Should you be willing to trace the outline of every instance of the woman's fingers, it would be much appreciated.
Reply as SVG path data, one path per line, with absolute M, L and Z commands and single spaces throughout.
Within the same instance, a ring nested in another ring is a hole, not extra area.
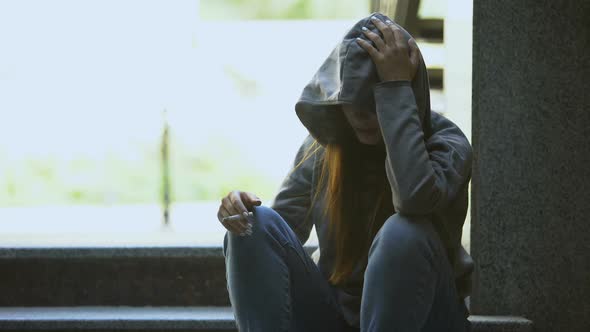
M 246 231 L 249 227 L 248 228 L 246 221 L 245 223 L 242 219 L 236 220 L 225 220 L 222 218 L 227 217 L 228 217 L 232 215 L 222 205 L 219 210 L 218 217 L 218 218 L 224 227 L 230 231 L 235 233 L 237 234 L 241 234 Z
M 239 233 L 240 231 L 235 224 L 231 223 L 228 221 L 224 220 L 224 218 L 230 215 L 225 208 L 224 208 L 222 204 L 219 208 L 218 213 L 218 219 L 223 226 L 230 232 Z
M 392 30 L 390 29 L 388 25 L 387 25 L 375 16 L 372 16 L 371 19 L 374 25 L 380 30 L 384 37 L 386 45 L 393 45 L 395 42 L 395 37 Z
M 236 213 L 242 217 L 232 222 L 234 222 L 239 223 L 243 228 L 248 227 L 248 223 L 249 223 L 247 216 L 248 210 L 242 200 L 242 192 L 238 191 L 232 191 L 230 194 L 230 200 L 236 209 L 238 213 Z
M 236 209 L 233 204 L 230 200 L 229 196 L 227 196 L 222 199 L 222 204 L 223 206 L 230 214 L 231 215 L 241 214 L 241 212 Z
M 372 46 L 371 43 L 361 38 L 356 38 L 359 45 L 365 49 L 370 55 L 377 68 L 379 76 L 382 81 L 399 80 L 412 80 L 414 76 L 419 63 L 421 55 L 414 40 L 408 41 L 405 38 L 405 30 L 387 18 L 385 23 L 373 15 L 370 19 L 381 32 L 385 41 L 383 46 L 382 41 L 377 34 L 363 30 L 366 36 L 376 44 L 379 50 Z M 413 46 L 409 46 L 411 42 Z
M 374 48 L 371 44 L 364 40 L 360 38 L 357 38 L 356 40 L 361 47 L 367 51 L 372 58 L 374 60 L 379 59 L 377 58 L 381 55 L 378 50 Z
M 368 29 L 364 27 L 362 28 L 363 32 L 368 38 L 374 42 L 377 47 L 377 53 L 386 51 L 388 45 L 393 50 L 399 50 L 408 49 L 408 44 L 405 40 L 404 36 L 401 30 L 395 23 L 388 19 L 385 23 L 374 16 L 371 19 L 374 23 L 377 28 L 381 31 L 385 39 L 385 41 L 378 35 Z M 369 52 L 369 49 L 363 45 L 365 49 Z M 369 43 L 364 43 L 369 45 Z
M 393 34 L 396 45 L 397 48 L 402 49 L 407 49 L 408 47 L 407 43 L 400 28 L 396 25 L 392 23 L 392 24 L 388 25 Z
M 256 205 L 261 205 L 262 201 L 256 195 L 238 190 L 234 190 L 221 200 L 221 204 L 217 215 L 219 220 L 226 229 L 239 235 L 244 235 L 251 234 L 251 228 L 252 226 L 247 216 L 249 210 L 248 210 L 247 206 L 252 207 Z M 236 218 L 233 216 L 240 216 Z
M 237 230 L 234 225 L 223 219 L 231 214 L 222 206 L 221 204 L 218 210 L 218 214 L 217 216 L 220 223 L 227 229 L 232 232 L 237 231 Z
M 379 35 L 373 32 L 367 28 L 366 27 L 362 27 L 363 32 L 367 37 L 368 38 L 374 42 L 380 52 L 384 50 L 386 46 L 384 42 Z
M 229 195 L 222 200 L 222 204 L 229 214 L 229 216 L 235 215 L 239 215 L 243 217 L 237 220 L 237 223 L 244 226 L 245 227 L 247 227 L 247 219 L 242 216 L 243 210 L 242 212 L 239 207 L 237 207 L 233 204 Z
M 232 204 L 236 209 L 239 214 L 243 214 L 245 212 L 247 213 L 248 211 L 242 200 L 240 193 L 241 192 L 236 191 L 232 191 L 229 195 L 229 198 Z
M 241 192 L 236 190 L 229 193 L 222 201 L 222 205 L 228 213 L 228 216 L 233 216 L 238 215 L 242 217 L 235 219 L 235 218 L 227 222 L 238 225 L 239 229 L 243 230 L 247 229 L 249 222 L 247 218 L 244 214 L 248 214 L 248 210 L 243 202 L 242 203 Z

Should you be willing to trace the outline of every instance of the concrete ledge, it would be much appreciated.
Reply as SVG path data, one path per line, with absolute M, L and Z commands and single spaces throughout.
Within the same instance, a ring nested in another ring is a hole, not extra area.
M 0 247 L 0 260 L 6 260 L 34 258 L 60 259 L 75 258 L 114 258 L 153 257 L 164 258 L 168 257 L 175 258 L 198 257 L 223 257 L 223 248 L 220 246 L 116 246 L 118 247 L 111 246 L 99 247 L 95 246 L 87 247 L 52 247 L 44 246 L 34 247 L 30 246 L 22 247 Z M 305 245 L 305 250 L 311 255 L 318 246 L 309 246 Z
M 139 246 L 79 247 L 31 247 L 0 247 L 0 259 L 5 260 L 34 258 L 45 259 L 91 258 L 155 258 L 153 257 L 162 258 L 168 257 L 175 258 L 198 257 L 223 257 L 222 247 L 218 246 Z
M 472 326 L 472 332 L 533 332 L 533 322 L 522 317 L 512 316 L 494 316 L 472 315 L 468 318 Z
M 61 247 L 0 247 L 0 270 L 6 271 L 0 275 L 0 307 L 65 307 L 88 306 L 141 306 L 145 305 L 182 307 L 205 306 L 230 306 L 226 285 L 225 264 L 222 246 L 189 246 Z M 308 253 L 318 247 L 304 247 Z
M 139 307 L 119 306 L 115 307 L 101 306 L 87 306 L 83 307 L 6 307 L 0 308 L 0 331 L 20 331 L 75 330 L 80 331 L 103 330 L 139 331 L 143 330 L 156 331 L 236 331 L 233 313 L 230 307 Z M 475 315 L 469 317 L 474 332 L 532 332 L 532 322 L 521 317 L 501 316 L 485 316 Z

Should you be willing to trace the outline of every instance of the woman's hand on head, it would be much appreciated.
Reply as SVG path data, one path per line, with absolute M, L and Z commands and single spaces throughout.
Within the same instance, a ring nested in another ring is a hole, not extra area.
M 238 190 L 234 190 L 222 198 L 220 206 L 217 215 L 219 221 L 227 230 L 241 235 L 249 229 L 247 216 L 248 212 L 252 210 L 254 206 L 258 206 L 262 204 L 262 201 L 255 194 Z M 224 221 L 223 218 L 233 215 L 239 215 L 242 217 L 237 220 Z
M 419 63 L 421 55 L 418 46 L 412 37 L 407 43 L 400 28 L 394 23 L 388 20 L 384 23 L 376 17 L 372 17 L 372 21 L 384 36 L 384 40 L 377 34 L 368 29 L 364 28 L 363 32 L 378 48 L 373 47 L 370 42 L 357 37 L 357 42 L 368 52 L 376 66 L 381 81 L 405 80 L 412 81 L 416 73 Z

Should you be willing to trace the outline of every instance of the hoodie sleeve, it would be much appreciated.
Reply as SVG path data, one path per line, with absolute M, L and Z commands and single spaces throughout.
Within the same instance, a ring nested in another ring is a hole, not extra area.
M 385 164 L 387 176 L 391 187 L 393 203 L 397 211 L 407 214 L 430 214 L 448 206 L 471 176 L 472 148 L 466 137 L 457 126 L 441 115 L 432 125 L 438 127 L 427 141 L 424 141 L 424 134 L 410 81 L 385 81 L 375 85 L 374 93 L 376 105 L 376 110 L 387 153 Z
M 299 149 L 294 160 L 293 166 L 283 181 L 275 198 L 271 206 L 287 223 L 295 233 L 303 245 L 308 240 L 313 224 L 312 220 L 307 216 L 311 201 L 313 168 L 315 158 L 315 154 L 298 166 L 314 140 L 309 134 Z

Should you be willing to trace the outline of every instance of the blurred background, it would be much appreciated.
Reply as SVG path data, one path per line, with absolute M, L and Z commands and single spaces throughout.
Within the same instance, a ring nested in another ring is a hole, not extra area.
M 98 1 L 44 0 L 4 0 L 0 2 L 0 205 L 0 246 L 91 245 L 221 245 L 225 230 L 215 218 L 220 199 L 234 188 L 256 193 L 269 207 L 280 184 L 291 167 L 296 152 L 307 133 L 293 111 L 301 91 L 338 41 L 356 21 L 374 11 L 386 12 L 416 37 L 430 72 L 432 108 L 456 122 L 471 140 L 471 0 L 376 1 L 372 0 L 154 0 Z M 469 251 L 469 213 L 462 238 Z M 314 229 L 308 244 L 318 244 Z

